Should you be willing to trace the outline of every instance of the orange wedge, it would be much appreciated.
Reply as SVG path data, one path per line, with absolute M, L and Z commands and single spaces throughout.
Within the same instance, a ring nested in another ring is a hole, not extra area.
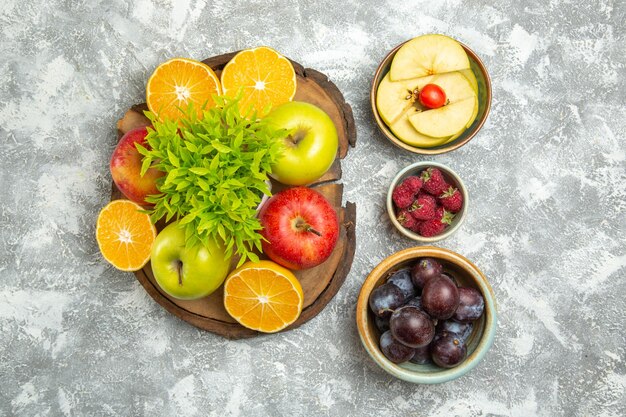
M 264 261 L 257 262 L 247 262 L 230 274 L 227 278 L 224 285 L 224 304 L 228 313 L 243 326 L 260 332 L 271 333 L 279 331 L 296 321 L 302 311 L 304 297 L 302 287 L 293 273 L 287 269 L 271 261 Z
M 262 46 L 252 49 L 244 50 L 235 55 L 224 68 L 221 75 L 221 81 L 224 95 L 235 97 L 242 88 L 243 96 L 240 103 L 241 114 L 246 114 L 250 106 L 257 112 L 257 116 L 261 117 L 265 115 L 269 105 L 273 107 L 292 100 L 296 92 L 296 76 L 293 66 L 289 60 L 271 48 Z
M 155 227 L 150 220 L 149 215 L 141 212 L 142 207 L 129 200 L 114 200 L 105 206 L 98 216 L 96 228 L 96 239 L 103 257 L 116 268 L 125 271 L 135 271 L 141 269 L 150 259 L 151 249 L 157 233 Z
M 146 88 L 146 102 L 150 111 L 157 115 L 160 120 L 179 120 L 183 115 L 179 109 L 186 110 L 191 102 L 199 117 L 201 117 L 203 108 L 208 109 L 215 106 L 213 95 L 221 95 L 220 81 L 212 69 L 207 65 L 201 62 L 184 58 L 173 58 L 158 66 L 149 79 Z

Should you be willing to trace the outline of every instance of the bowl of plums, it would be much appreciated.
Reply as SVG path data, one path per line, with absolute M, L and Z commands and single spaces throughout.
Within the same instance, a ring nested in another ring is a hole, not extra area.
M 373 269 L 364 282 L 358 298 L 356 320 L 361 341 L 369 354 L 378 365 L 393 376 L 409 382 L 425 384 L 443 383 L 461 377 L 475 367 L 483 359 L 493 342 L 496 330 L 497 314 L 494 293 L 485 276 L 472 262 L 457 253 L 441 248 L 422 246 L 399 251 L 385 259 Z

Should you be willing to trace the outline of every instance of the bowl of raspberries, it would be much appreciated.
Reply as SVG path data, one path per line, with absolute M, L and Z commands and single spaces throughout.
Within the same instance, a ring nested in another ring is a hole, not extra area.
M 371 271 L 362 286 L 357 303 L 356 320 L 359 334 L 364 347 L 375 362 L 391 375 L 410 382 L 430 384 L 446 382 L 462 376 L 478 365 L 492 345 L 497 327 L 497 313 L 495 297 L 489 282 L 477 266 L 463 256 L 446 249 L 429 246 L 419 246 L 397 252 L 385 259 Z
M 459 176 L 451 169 L 445 165 L 430 161 L 415 163 L 406 167 L 397 174 L 389 188 L 387 199 L 387 211 L 394 226 L 404 235 L 414 240 L 429 243 L 439 241 L 453 234 L 461 225 L 467 212 L 468 198 L 467 190 Z

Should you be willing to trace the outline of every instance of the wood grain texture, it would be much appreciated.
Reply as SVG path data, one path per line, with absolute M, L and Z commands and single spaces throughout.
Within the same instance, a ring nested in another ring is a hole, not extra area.
M 342 178 L 341 160 L 356 143 L 356 131 L 351 107 L 345 101 L 340 91 L 323 73 L 310 69 L 306 69 L 297 62 L 292 61 L 297 77 L 297 90 L 294 100 L 308 102 L 319 106 L 331 117 L 338 131 L 339 147 L 336 160 L 326 174 L 309 186 L 321 192 L 336 209 L 340 224 L 340 235 L 338 243 L 328 260 L 316 267 L 300 271 L 294 271 L 302 286 L 305 297 L 303 311 L 296 322 L 283 331 L 299 327 L 320 313 L 338 291 L 349 273 L 353 260 L 356 244 L 355 238 L 356 206 L 349 202 L 342 207 L 343 185 L 335 182 Z M 197 327 L 231 339 L 254 337 L 261 333 L 244 328 L 228 315 L 223 306 L 223 287 L 209 296 L 198 300 L 177 300 L 162 292 L 154 278 L 149 262 L 142 270 L 135 272 L 135 276 L 151 297 L 173 315 Z M 146 126 L 150 123 L 143 113 L 148 107 L 143 103 L 131 107 L 117 123 L 119 137 L 135 127 Z M 224 65 L 237 53 L 235 52 L 210 58 L 203 61 L 214 69 L 219 76 Z M 124 198 L 113 184 L 112 199 Z M 273 192 L 277 192 L 286 187 L 273 181 Z M 156 228 L 160 230 L 165 226 L 159 222 Z

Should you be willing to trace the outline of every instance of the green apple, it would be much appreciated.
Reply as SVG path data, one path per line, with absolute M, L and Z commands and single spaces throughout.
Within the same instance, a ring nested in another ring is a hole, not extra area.
M 445 93 L 449 104 L 477 95 L 469 80 L 460 72 L 453 72 L 398 81 L 392 81 L 389 73 L 382 79 L 377 90 L 376 104 L 379 114 L 386 124 L 391 125 L 398 121 L 402 115 L 406 113 L 409 108 L 416 104 L 418 92 L 426 85 L 432 83 L 438 85 Z
M 449 137 L 458 133 L 465 129 L 473 114 L 477 99 L 476 95 L 465 99 L 439 108 L 413 114 L 409 116 L 409 121 L 418 132 L 424 135 L 441 138 Z
M 225 248 L 223 244 L 210 240 L 204 245 L 200 244 L 192 247 L 186 247 L 184 228 L 179 227 L 178 223 L 174 222 L 165 227 L 157 236 L 152 247 L 151 262 L 152 270 L 156 281 L 163 291 L 175 298 L 189 300 L 205 297 L 213 292 L 222 284 L 228 273 L 231 259 L 225 256 Z
M 321 108 L 309 103 L 293 101 L 280 105 L 272 110 L 265 119 L 272 125 L 288 131 L 285 141 L 286 148 L 283 155 L 272 168 L 272 177 L 284 184 L 291 185 L 305 185 L 313 182 L 322 176 L 332 165 L 336 157 L 338 149 L 338 137 L 336 128 L 331 118 Z
M 430 34 L 417 37 L 404 44 L 397 52 L 392 62 L 390 72 L 391 76 L 391 80 L 395 81 L 420 77 L 436 74 L 462 70 L 471 67 L 467 54 L 461 45 L 455 40 L 447 36 L 436 34 Z

